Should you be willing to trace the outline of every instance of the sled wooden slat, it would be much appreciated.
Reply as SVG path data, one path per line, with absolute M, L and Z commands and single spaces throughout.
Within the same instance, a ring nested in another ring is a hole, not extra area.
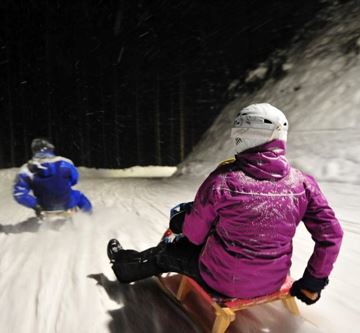
M 227 329 L 232 321 L 234 321 L 236 317 L 236 312 L 250 307 L 279 300 L 281 300 L 287 309 L 292 313 L 298 316 L 300 313 L 295 300 L 289 293 L 293 281 L 289 275 L 278 291 L 269 295 L 258 297 L 251 299 L 222 298 L 217 296 L 212 296 L 207 292 L 194 280 L 186 276 L 182 276 L 176 295 L 177 299 L 181 302 L 185 299 L 189 292 L 193 291 L 203 299 L 207 303 L 212 306 L 215 312 L 215 319 L 212 328 L 211 333 L 224 333 Z

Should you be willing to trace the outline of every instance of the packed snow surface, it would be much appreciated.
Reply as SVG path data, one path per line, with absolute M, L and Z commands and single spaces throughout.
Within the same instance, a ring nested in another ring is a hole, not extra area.
M 117 284 L 106 255 L 106 243 L 112 237 L 118 238 L 125 247 L 141 250 L 156 244 L 167 225 L 169 208 L 181 201 L 191 200 L 201 179 L 192 176 L 161 180 L 147 179 L 83 178 L 80 188 L 91 198 L 96 210 L 92 216 L 77 214 L 72 223 L 67 223 L 56 231 L 46 224 L 38 225 L 30 211 L 15 204 L 11 198 L 11 184 L 16 170 L 2 170 L 0 174 L 3 181 L 0 196 L 2 204 L 0 222 L 0 284 L 1 288 L 0 309 L 1 332 L 190 332 L 196 332 L 196 328 L 185 315 L 164 296 L 157 285 L 151 279 L 132 286 Z M 337 263 L 329 285 L 318 303 L 310 307 L 300 304 L 302 316 L 325 332 L 354 332 L 354 325 L 360 318 L 359 309 L 353 305 L 360 299 L 354 291 L 359 286 L 355 277 L 360 274 L 360 265 L 358 245 L 360 229 L 356 222 L 360 212 L 357 197 L 360 189 L 358 185 L 331 183 L 322 183 L 322 187 L 336 211 L 345 230 L 345 237 L 341 255 Z M 313 332 L 307 324 L 287 314 L 279 304 L 275 306 L 261 307 L 244 314 L 234 326 L 238 332 L 288 332 L 289 326 L 297 332 Z M 300 276 L 312 249 L 312 240 L 304 228 L 300 228 L 295 238 L 293 266 L 293 276 Z
M 274 332 L 278 333 L 301 332 L 354 333 L 359 331 L 360 313 L 359 279 L 360 273 L 360 199 L 360 91 L 360 34 L 359 7 L 355 1 L 338 6 L 320 18 L 328 23 L 312 30 L 308 37 L 297 43 L 287 53 L 284 76 L 276 81 L 269 79 L 262 88 L 253 94 L 243 95 L 226 107 L 187 160 L 180 166 L 177 174 L 169 178 L 123 178 L 124 171 L 93 170 L 82 168 L 79 188 L 90 198 L 94 206 L 94 215 L 76 214 L 72 222 L 55 229 L 47 224 L 38 225 L 31 211 L 16 204 L 12 198 L 12 185 L 17 169 L 0 170 L 0 332 L 23 333 L 119 332 L 123 333 L 144 332 L 199 332 L 191 320 L 164 296 L 152 278 L 133 285 L 121 285 L 117 283 L 106 256 L 106 243 L 112 237 L 118 238 L 125 247 L 141 250 L 156 244 L 167 226 L 169 209 L 180 202 L 192 200 L 199 185 L 207 174 L 222 159 L 232 155 L 232 145 L 229 136 L 232 119 L 241 107 L 257 102 L 269 102 L 285 112 L 290 122 L 288 157 L 294 165 L 314 175 L 318 180 L 342 224 L 345 234 L 341 252 L 327 286 L 319 302 L 310 307 L 298 302 L 304 320 L 290 315 L 278 304 L 266 305 L 243 311 L 228 332 Z M 296 278 L 301 276 L 313 247 L 313 242 L 304 227 L 300 226 L 295 237 L 292 275 Z M 141 173 L 141 177 L 161 176 L 159 168 L 156 175 Z M 131 177 L 139 171 L 145 171 L 141 168 L 131 170 Z M 166 168 L 164 176 L 168 176 L 175 170 Z

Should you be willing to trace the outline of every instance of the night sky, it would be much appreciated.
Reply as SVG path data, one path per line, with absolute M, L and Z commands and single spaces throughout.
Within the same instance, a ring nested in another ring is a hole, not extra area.
M 94 0 L 71 1 L 41 0 L 15 1 L 1 0 L 0 8 L 0 168 L 19 166 L 31 157 L 30 144 L 33 137 L 47 137 L 53 141 L 58 153 L 73 160 L 76 165 L 107 168 L 121 168 L 136 165 L 175 165 L 184 159 L 223 107 L 239 93 L 258 87 L 242 84 L 247 71 L 266 59 L 275 51 L 286 47 L 295 33 L 317 13 L 321 1 L 251 0 L 202 1 L 198 0 L 130 0 L 116 1 Z M 228 87 L 235 79 L 238 85 L 229 92 Z M 282 74 L 277 68 L 269 72 L 273 76 Z

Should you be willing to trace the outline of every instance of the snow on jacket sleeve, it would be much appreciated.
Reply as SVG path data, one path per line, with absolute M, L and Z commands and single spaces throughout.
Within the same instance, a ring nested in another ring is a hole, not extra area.
M 30 194 L 31 190 L 30 183 L 31 175 L 32 177 L 31 173 L 26 166 L 22 167 L 22 168 L 17 176 L 13 189 L 13 196 L 16 201 L 20 204 L 29 208 L 35 209 L 33 208 L 35 208 L 37 204 L 37 200 L 34 196 Z
M 329 205 L 325 197 L 314 178 L 307 176 L 307 182 L 305 183 L 308 200 L 308 205 L 303 219 L 302 219 L 308 231 L 310 232 L 315 243 L 315 247 L 307 265 L 307 269 L 314 277 L 321 278 L 328 277 L 332 269 L 338 255 L 340 248 L 343 235 L 342 229 L 332 209 Z
M 190 214 L 186 215 L 183 228 L 183 232 L 186 237 L 193 243 L 197 245 L 204 243 L 209 232 L 214 223 L 217 219 L 217 214 L 215 210 L 214 205 L 216 199 L 215 184 L 215 180 L 213 175 L 210 175 L 204 182 L 200 187 L 195 197 L 194 203 Z

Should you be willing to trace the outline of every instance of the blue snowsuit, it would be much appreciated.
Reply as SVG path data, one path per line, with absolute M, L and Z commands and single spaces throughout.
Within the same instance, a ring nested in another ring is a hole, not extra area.
M 14 185 L 13 194 L 14 199 L 20 204 L 33 209 L 40 206 L 43 211 L 66 210 L 78 207 L 85 212 L 91 212 L 92 206 L 88 198 L 82 192 L 71 189 L 78 181 L 79 175 L 77 170 L 73 164 L 72 161 L 60 156 L 56 156 L 51 152 L 40 152 L 35 154 L 29 162 L 22 166 L 18 174 Z

